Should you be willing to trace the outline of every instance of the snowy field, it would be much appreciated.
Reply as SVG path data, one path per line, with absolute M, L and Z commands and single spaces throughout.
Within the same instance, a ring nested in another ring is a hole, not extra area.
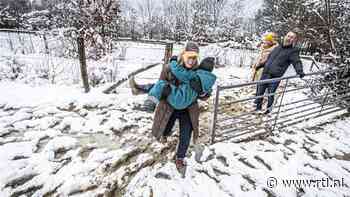
M 200 120 L 200 145 L 191 146 L 187 160 L 186 176 L 184 177 L 176 169 L 172 159 L 176 148 L 176 135 L 165 144 L 160 144 L 151 137 L 152 114 L 138 110 L 146 95 L 132 96 L 127 84 L 118 87 L 116 94 L 107 95 L 102 93 L 108 84 L 94 88 L 89 94 L 84 94 L 79 84 L 75 84 L 59 82 L 55 84 L 34 84 L 29 81 L 0 81 L 0 196 L 103 196 L 158 197 L 169 196 L 173 197 L 262 196 L 350 196 L 350 184 L 350 117 L 331 115 L 318 121 L 314 120 L 302 124 L 276 131 L 275 135 L 262 139 L 238 143 L 226 142 L 209 145 L 208 118 L 211 114 L 204 107 Z M 133 45 L 127 52 L 126 60 L 120 62 L 120 73 L 129 73 L 150 63 L 160 61 L 163 57 L 163 51 L 159 45 L 145 51 L 145 45 Z M 248 81 L 250 73 L 248 65 L 242 67 L 236 66 L 235 54 L 231 50 L 227 66 L 215 70 L 220 85 L 233 84 Z M 141 83 L 154 82 L 159 75 L 160 65 L 136 76 L 136 80 Z M 215 46 L 201 48 L 201 57 L 215 54 Z M 17 61 L 22 61 L 26 64 L 36 65 L 33 59 L 19 56 Z M 207 102 L 201 102 L 201 106 L 212 105 L 212 99 Z M 299 180 L 297 187 L 285 183 Z M 175 49 L 175 55 L 182 48 L 178 45 Z M 293 68 L 286 75 L 293 75 Z M 305 62 L 306 67 L 311 63 Z

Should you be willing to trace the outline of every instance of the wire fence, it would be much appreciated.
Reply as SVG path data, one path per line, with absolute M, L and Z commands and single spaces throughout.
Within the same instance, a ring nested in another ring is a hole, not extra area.
M 50 83 L 55 83 L 76 84 L 81 83 L 80 66 L 76 40 L 60 34 L 55 35 L 44 32 L 38 32 L 0 29 L 0 48 L 2 52 L 0 55 L 0 60 L 4 63 L 0 68 L 0 80 L 6 78 L 14 79 L 20 77 L 27 81 L 49 80 Z M 164 55 L 165 45 L 156 41 L 156 45 L 150 41 L 143 43 L 142 42 L 134 43 L 122 40 L 114 42 L 114 47 L 110 53 L 97 60 L 91 58 L 87 58 L 87 67 L 90 83 L 92 86 L 103 83 L 113 83 L 128 76 L 129 73 L 152 64 L 162 62 Z M 86 49 L 88 54 L 90 49 Z
M 216 58 L 216 64 L 219 66 L 230 66 L 245 67 L 253 65 L 255 62 L 259 53 L 257 49 L 255 50 L 250 48 L 240 47 L 233 47 L 235 48 L 225 47 L 214 46 L 210 45 L 212 46 L 205 47 L 203 52 L 204 56 L 212 56 Z

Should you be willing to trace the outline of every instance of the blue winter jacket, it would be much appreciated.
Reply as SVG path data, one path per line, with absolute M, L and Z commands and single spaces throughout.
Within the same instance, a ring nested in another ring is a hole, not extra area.
M 190 84 L 190 80 L 195 79 L 197 75 L 201 82 L 203 93 L 210 94 L 213 86 L 216 80 L 216 76 L 212 73 L 208 71 L 200 69 L 194 71 L 185 69 L 182 65 L 178 65 L 176 61 L 171 61 L 170 66 L 171 73 L 181 82 L 179 86 L 171 85 L 171 94 L 167 97 L 167 101 L 173 108 L 178 110 L 185 109 L 195 102 L 199 94 L 191 88 Z M 160 80 L 153 86 L 148 95 L 155 97 L 159 102 L 162 90 L 166 83 L 165 81 Z

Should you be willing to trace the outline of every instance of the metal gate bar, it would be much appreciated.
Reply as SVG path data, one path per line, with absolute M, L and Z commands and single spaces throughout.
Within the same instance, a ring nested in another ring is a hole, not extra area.
M 216 90 L 216 96 L 214 102 L 214 111 L 210 127 L 212 135 L 211 142 L 222 141 L 222 139 L 215 140 L 215 136 L 226 139 L 232 138 L 259 131 L 270 132 L 277 128 L 281 128 L 302 122 L 311 118 L 315 118 L 337 112 L 349 107 L 349 106 L 338 107 L 344 103 L 344 100 L 350 99 L 348 92 L 350 92 L 349 85 L 349 78 L 338 79 L 338 74 L 345 70 L 343 69 L 328 70 L 306 74 L 306 77 L 314 77 L 314 79 L 300 83 L 289 83 L 289 80 L 295 79 L 299 76 L 291 76 L 232 85 L 228 86 L 218 86 Z M 281 86 L 284 90 L 273 93 L 267 94 L 260 96 L 254 96 L 244 95 L 248 98 L 238 98 L 230 102 L 221 103 L 224 102 L 219 99 L 222 91 L 229 90 L 247 88 L 250 86 L 264 84 L 279 81 L 287 82 Z M 257 116 L 255 111 L 242 112 L 237 115 L 230 115 L 229 105 L 240 104 L 239 106 L 245 109 L 246 103 L 254 99 L 266 97 L 280 95 L 281 97 L 275 100 L 274 108 L 277 108 L 277 111 L 272 111 L 268 117 L 263 117 Z M 290 98 L 291 102 L 283 103 L 291 93 L 297 93 L 301 91 L 304 95 L 305 90 L 309 90 L 313 94 L 305 95 L 309 98 L 300 99 L 296 101 Z M 329 74 L 336 77 L 330 81 L 323 79 Z
M 221 126 L 221 124 L 217 124 L 220 126 L 220 129 L 225 130 L 232 127 L 234 124 L 238 124 L 244 122 L 250 121 L 255 119 L 257 118 L 253 116 L 253 117 L 246 118 L 244 119 L 240 119 L 239 121 L 231 122 L 227 125 Z M 282 110 L 279 112 L 272 112 L 270 115 L 270 116 L 276 114 L 286 112 L 291 110 L 295 110 L 297 108 L 309 106 L 314 105 L 320 105 L 319 103 L 315 103 L 315 102 L 313 103 L 309 103 L 301 105 L 295 106 L 297 107 L 292 107 Z M 332 104 L 339 104 L 342 102 L 335 102 L 337 103 L 329 102 L 323 102 L 323 104 L 321 104 L 321 109 L 322 109 L 322 106 L 326 106 Z M 341 97 L 340 98 L 339 96 L 337 100 L 341 99 L 345 99 L 349 98 L 350 95 L 346 95 Z M 299 113 L 294 113 L 296 114 L 290 114 L 283 116 L 279 117 L 282 118 L 283 118 L 287 116 L 298 114 Z M 323 96 L 316 100 L 324 100 L 324 98 Z M 317 106 L 311 109 L 318 108 L 320 107 L 320 106 Z M 256 112 L 254 111 L 250 114 L 256 114 Z M 277 107 L 282 106 L 288 106 L 286 105 L 280 105 Z M 238 117 L 236 116 L 231 119 L 235 119 Z M 305 100 L 310 101 L 309 99 L 302 99 Z M 297 102 L 293 102 L 293 104 L 299 103 Z M 348 89 L 345 91 L 349 91 L 349 89 Z M 316 101 L 314 100 L 313 100 L 312 101 Z M 344 90 L 343 92 L 345 92 Z

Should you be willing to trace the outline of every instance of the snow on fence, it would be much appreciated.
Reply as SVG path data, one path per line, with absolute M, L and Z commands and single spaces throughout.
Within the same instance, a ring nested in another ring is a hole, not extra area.
M 30 83 L 43 83 L 48 80 L 51 83 L 76 84 L 81 83 L 80 69 L 80 65 L 77 53 L 77 45 L 76 41 L 60 36 L 53 36 L 49 34 L 44 34 L 44 32 L 36 32 L 13 30 L 0 30 L 0 48 L 2 52 L 0 55 L 0 79 L 20 79 Z M 94 86 L 100 83 L 113 83 L 126 77 L 134 71 L 152 64 L 163 62 L 165 48 L 164 44 L 157 42 L 156 45 L 151 43 L 133 43 L 125 41 L 116 41 L 113 49 L 111 53 L 98 60 L 87 58 L 87 68 L 90 84 Z
M 204 47 L 203 52 L 203 56 L 212 56 L 216 58 L 216 61 L 217 65 L 221 66 L 232 66 L 243 67 L 250 66 L 254 64 L 258 55 L 258 50 L 250 49 L 252 48 L 240 47 L 222 47 L 215 45 L 209 45 L 206 47 Z
M 46 39 L 44 35 L 37 32 L 26 31 L 4 30 L 0 30 L 0 48 L 3 50 L 19 53 L 23 54 L 38 53 L 45 51 L 45 42 L 44 40 Z
M 45 83 L 45 80 L 51 83 L 77 84 L 81 82 L 80 69 L 80 65 L 77 54 L 77 45 L 76 40 L 67 38 L 59 34 L 55 36 L 42 32 L 31 32 L 12 30 L 0 30 L 0 46 L 2 53 L 0 56 L 0 79 L 7 78 L 15 78 L 19 77 L 28 82 Z M 165 57 L 170 55 L 164 55 L 165 47 L 168 42 L 164 41 L 143 40 L 135 42 L 129 39 L 119 39 L 114 41 L 114 47 L 110 53 L 99 60 L 87 59 L 87 70 L 90 85 L 94 86 L 103 83 L 121 84 L 132 74 L 139 70 L 143 70 L 151 65 L 162 63 Z M 218 65 L 227 66 L 234 66 L 243 67 L 250 66 L 254 63 L 259 51 L 248 48 L 236 46 L 235 47 L 219 46 L 219 44 L 211 44 L 200 48 L 200 57 L 214 56 Z M 183 45 L 175 45 L 172 54 L 176 55 L 181 52 Z M 11 72 L 16 70 L 16 73 Z

